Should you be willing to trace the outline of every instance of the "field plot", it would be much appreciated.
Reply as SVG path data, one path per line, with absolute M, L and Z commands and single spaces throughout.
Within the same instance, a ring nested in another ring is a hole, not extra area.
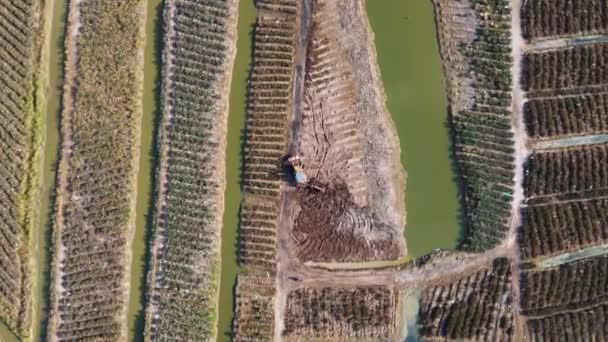
M 39 19 L 40 2 L 36 1 L 21 1 L 1 0 L 0 5 L 0 237 L 0 320 L 4 323 L 15 333 L 23 337 L 28 334 L 31 312 L 30 305 L 31 295 L 29 238 L 32 221 L 32 209 L 28 202 L 34 175 L 31 173 L 36 166 L 32 164 L 33 143 L 38 139 L 33 123 L 35 119 L 34 79 L 37 75 L 38 65 L 39 30 L 44 26 Z
M 150 272 L 146 330 L 150 340 L 178 339 L 203 341 L 215 339 L 219 273 L 219 251 L 223 212 L 225 172 L 224 162 L 228 97 L 227 92 L 235 49 L 236 1 L 214 1 L 169 0 L 164 3 L 165 34 L 162 99 L 164 104 L 161 132 L 161 157 L 158 172 L 158 194 L 155 218 L 155 242 L 153 248 L 153 264 Z
M 608 197 L 600 199 L 580 200 L 562 203 L 554 203 L 543 205 L 529 206 L 523 209 L 523 217 L 524 223 L 519 232 L 519 242 L 522 259 L 527 259 L 567 252 L 608 242 Z
M 295 117 L 299 124 L 293 133 L 293 139 L 306 167 L 307 173 L 314 183 L 325 191 L 306 189 L 287 194 L 293 213 L 294 220 L 291 235 L 297 259 L 301 261 L 337 261 L 342 262 L 397 259 L 406 252 L 403 238 L 404 216 L 403 190 L 404 179 L 399 159 L 399 146 L 395 129 L 384 107 L 382 89 L 375 70 L 375 59 L 369 50 L 369 33 L 360 1 L 355 0 L 315 1 L 305 63 L 301 117 Z
M 287 135 L 288 117 L 291 110 L 293 69 L 294 54 L 295 50 L 298 6 L 296 0 L 291 1 L 261 1 L 257 3 L 258 16 L 255 29 L 253 63 L 249 84 L 246 130 L 246 139 L 244 155 L 243 188 L 245 195 L 241 209 L 239 260 L 242 265 L 274 272 L 276 257 L 276 241 L 280 202 L 280 188 L 283 177 L 281 160 L 287 152 Z
M 526 39 L 534 39 L 553 38 L 565 36 L 589 34 L 604 34 L 608 32 L 608 3 L 603 0 L 525 0 L 521 10 L 522 24 L 522 30 L 523 34 Z
M 120 340 L 126 338 L 126 306 L 128 298 L 129 251 L 134 222 L 134 193 L 139 141 L 138 137 L 141 115 L 143 40 L 145 6 L 142 0 L 114 2 L 71 2 L 69 12 L 66 73 L 62 121 L 62 145 L 59 173 L 57 206 L 54 227 L 54 242 L 50 313 L 48 335 L 50 340 Z
M 551 268 L 526 270 L 520 274 L 521 294 L 520 300 L 522 313 L 531 316 L 541 316 L 552 315 L 566 311 L 576 310 L 608 301 L 608 256 L 604 255 L 577 261 Z
M 526 177 L 524 187 L 526 196 L 535 202 L 548 201 L 553 197 L 562 195 L 561 199 L 569 194 L 583 196 L 585 192 L 596 192 L 608 189 L 608 144 L 598 144 L 541 152 L 537 152 L 531 155 L 525 167 Z
M 608 94 L 604 90 L 600 93 L 594 93 L 561 97 L 553 97 L 538 99 L 532 99 L 524 104 L 524 116 L 529 137 L 545 139 L 557 138 L 587 134 L 603 134 L 608 133 Z
M 272 341 L 274 336 L 274 317 L 275 289 L 274 278 L 239 275 L 237 288 L 236 292 L 237 296 L 236 307 L 236 318 L 234 322 L 235 333 L 234 338 L 234 342 L 259 341 Z
M 363 288 L 305 288 L 294 290 L 288 294 L 283 334 L 286 341 L 299 341 L 311 339 L 321 339 L 374 338 L 391 339 L 394 335 L 396 328 L 396 314 L 399 298 L 397 290 L 385 287 L 367 287 Z
M 545 52 L 540 52 L 525 54 L 523 62 L 524 68 L 522 78 L 522 86 L 528 93 L 528 98 L 545 97 L 553 97 L 557 95 L 580 94 L 596 91 L 608 82 L 608 43 L 597 43 L 571 47 Z
M 511 110 L 511 37 L 510 28 L 511 20 L 510 3 L 506 0 L 491 1 L 487 0 L 474 1 L 460 0 L 434 0 L 441 50 L 446 75 L 456 156 L 465 187 L 464 192 L 467 230 L 464 243 L 466 247 L 478 251 L 493 247 L 503 240 L 508 229 L 507 220 L 511 213 L 511 201 L 514 183 L 514 155 Z
M 565 312 L 551 316 L 547 316 L 531 319 L 530 317 L 527 322 L 528 334 L 532 342 L 541 341 L 606 341 L 608 338 L 608 305 L 602 304 L 584 310 Z
M 420 336 L 425 340 L 445 338 L 457 340 L 504 341 L 513 340 L 514 327 L 513 322 L 510 262 L 504 258 L 494 259 L 492 266 L 446 284 L 427 288 L 423 293 L 420 305 L 419 318 Z

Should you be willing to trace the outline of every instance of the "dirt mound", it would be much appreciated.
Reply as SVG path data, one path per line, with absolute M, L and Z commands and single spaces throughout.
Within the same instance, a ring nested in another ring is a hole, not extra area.
M 337 261 L 342 262 L 397 259 L 401 251 L 398 244 L 399 239 L 388 225 L 384 223 L 366 207 L 361 207 L 355 204 L 353 197 L 344 181 L 338 181 L 324 186 L 326 191 L 320 191 L 312 189 L 302 189 L 290 194 L 291 198 L 297 205 L 294 226 L 292 232 L 292 239 L 296 247 L 296 256 L 302 261 L 314 261 L 318 262 Z

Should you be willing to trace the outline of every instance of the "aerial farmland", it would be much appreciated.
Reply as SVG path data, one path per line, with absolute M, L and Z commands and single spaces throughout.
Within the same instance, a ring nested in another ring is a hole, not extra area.
M 604 0 L 49 0 L 0 0 L 0 341 L 113 341 L 328 342 L 351 341 L 606 341 L 608 337 L 608 2 Z

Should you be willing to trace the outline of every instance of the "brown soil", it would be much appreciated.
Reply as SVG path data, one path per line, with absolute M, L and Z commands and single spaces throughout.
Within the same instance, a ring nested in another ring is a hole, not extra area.
M 344 181 L 335 181 L 327 185 L 324 192 L 312 189 L 305 189 L 291 193 L 289 198 L 299 206 L 299 212 L 296 216 L 291 236 L 297 247 L 297 256 L 299 260 L 322 261 L 340 261 L 394 259 L 399 258 L 400 250 L 397 237 L 393 235 L 389 227 L 380 221 L 376 215 L 367 207 L 358 206 Z
M 297 190 L 296 194 L 286 193 L 289 208 L 283 213 L 294 220 L 290 238 L 295 247 L 295 255 L 299 261 L 344 262 L 397 259 L 405 254 L 405 245 L 403 237 L 404 219 L 403 193 L 404 177 L 399 161 L 399 143 L 389 115 L 385 111 L 381 84 L 377 80 L 374 54 L 363 12 L 357 0 L 326 1 L 313 1 L 310 31 L 300 32 L 300 38 L 308 41 L 299 46 L 298 56 L 304 57 L 296 66 L 305 71 L 303 76 L 297 75 L 295 100 L 302 100 L 295 110 L 291 152 L 301 155 L 308 176 L 323 185 L 325 192 Z

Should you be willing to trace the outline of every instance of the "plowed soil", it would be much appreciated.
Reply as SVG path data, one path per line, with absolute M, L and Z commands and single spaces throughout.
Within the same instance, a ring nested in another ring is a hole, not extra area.
M 377 69 L 370 29 L 359 0 L 313 1 L 309 30 L 300 33 L 300 44 L 296 59 L 297 74 L 294 95 L 294 119 L 290 152 L 301 156 L 307 176 L 326 190 L 302 189 L 286 192 L 288 207 L 283 214 L 291 219 L 290 250 L 300 262 L 350 262 L 397 259 L 405 254 L 405 242 L 403 236 L 405 216 L 403 193 L 405 184 L 404 175 L 399 158 L 399 143 L 394 126 L 384 104 L 384 94 Z

